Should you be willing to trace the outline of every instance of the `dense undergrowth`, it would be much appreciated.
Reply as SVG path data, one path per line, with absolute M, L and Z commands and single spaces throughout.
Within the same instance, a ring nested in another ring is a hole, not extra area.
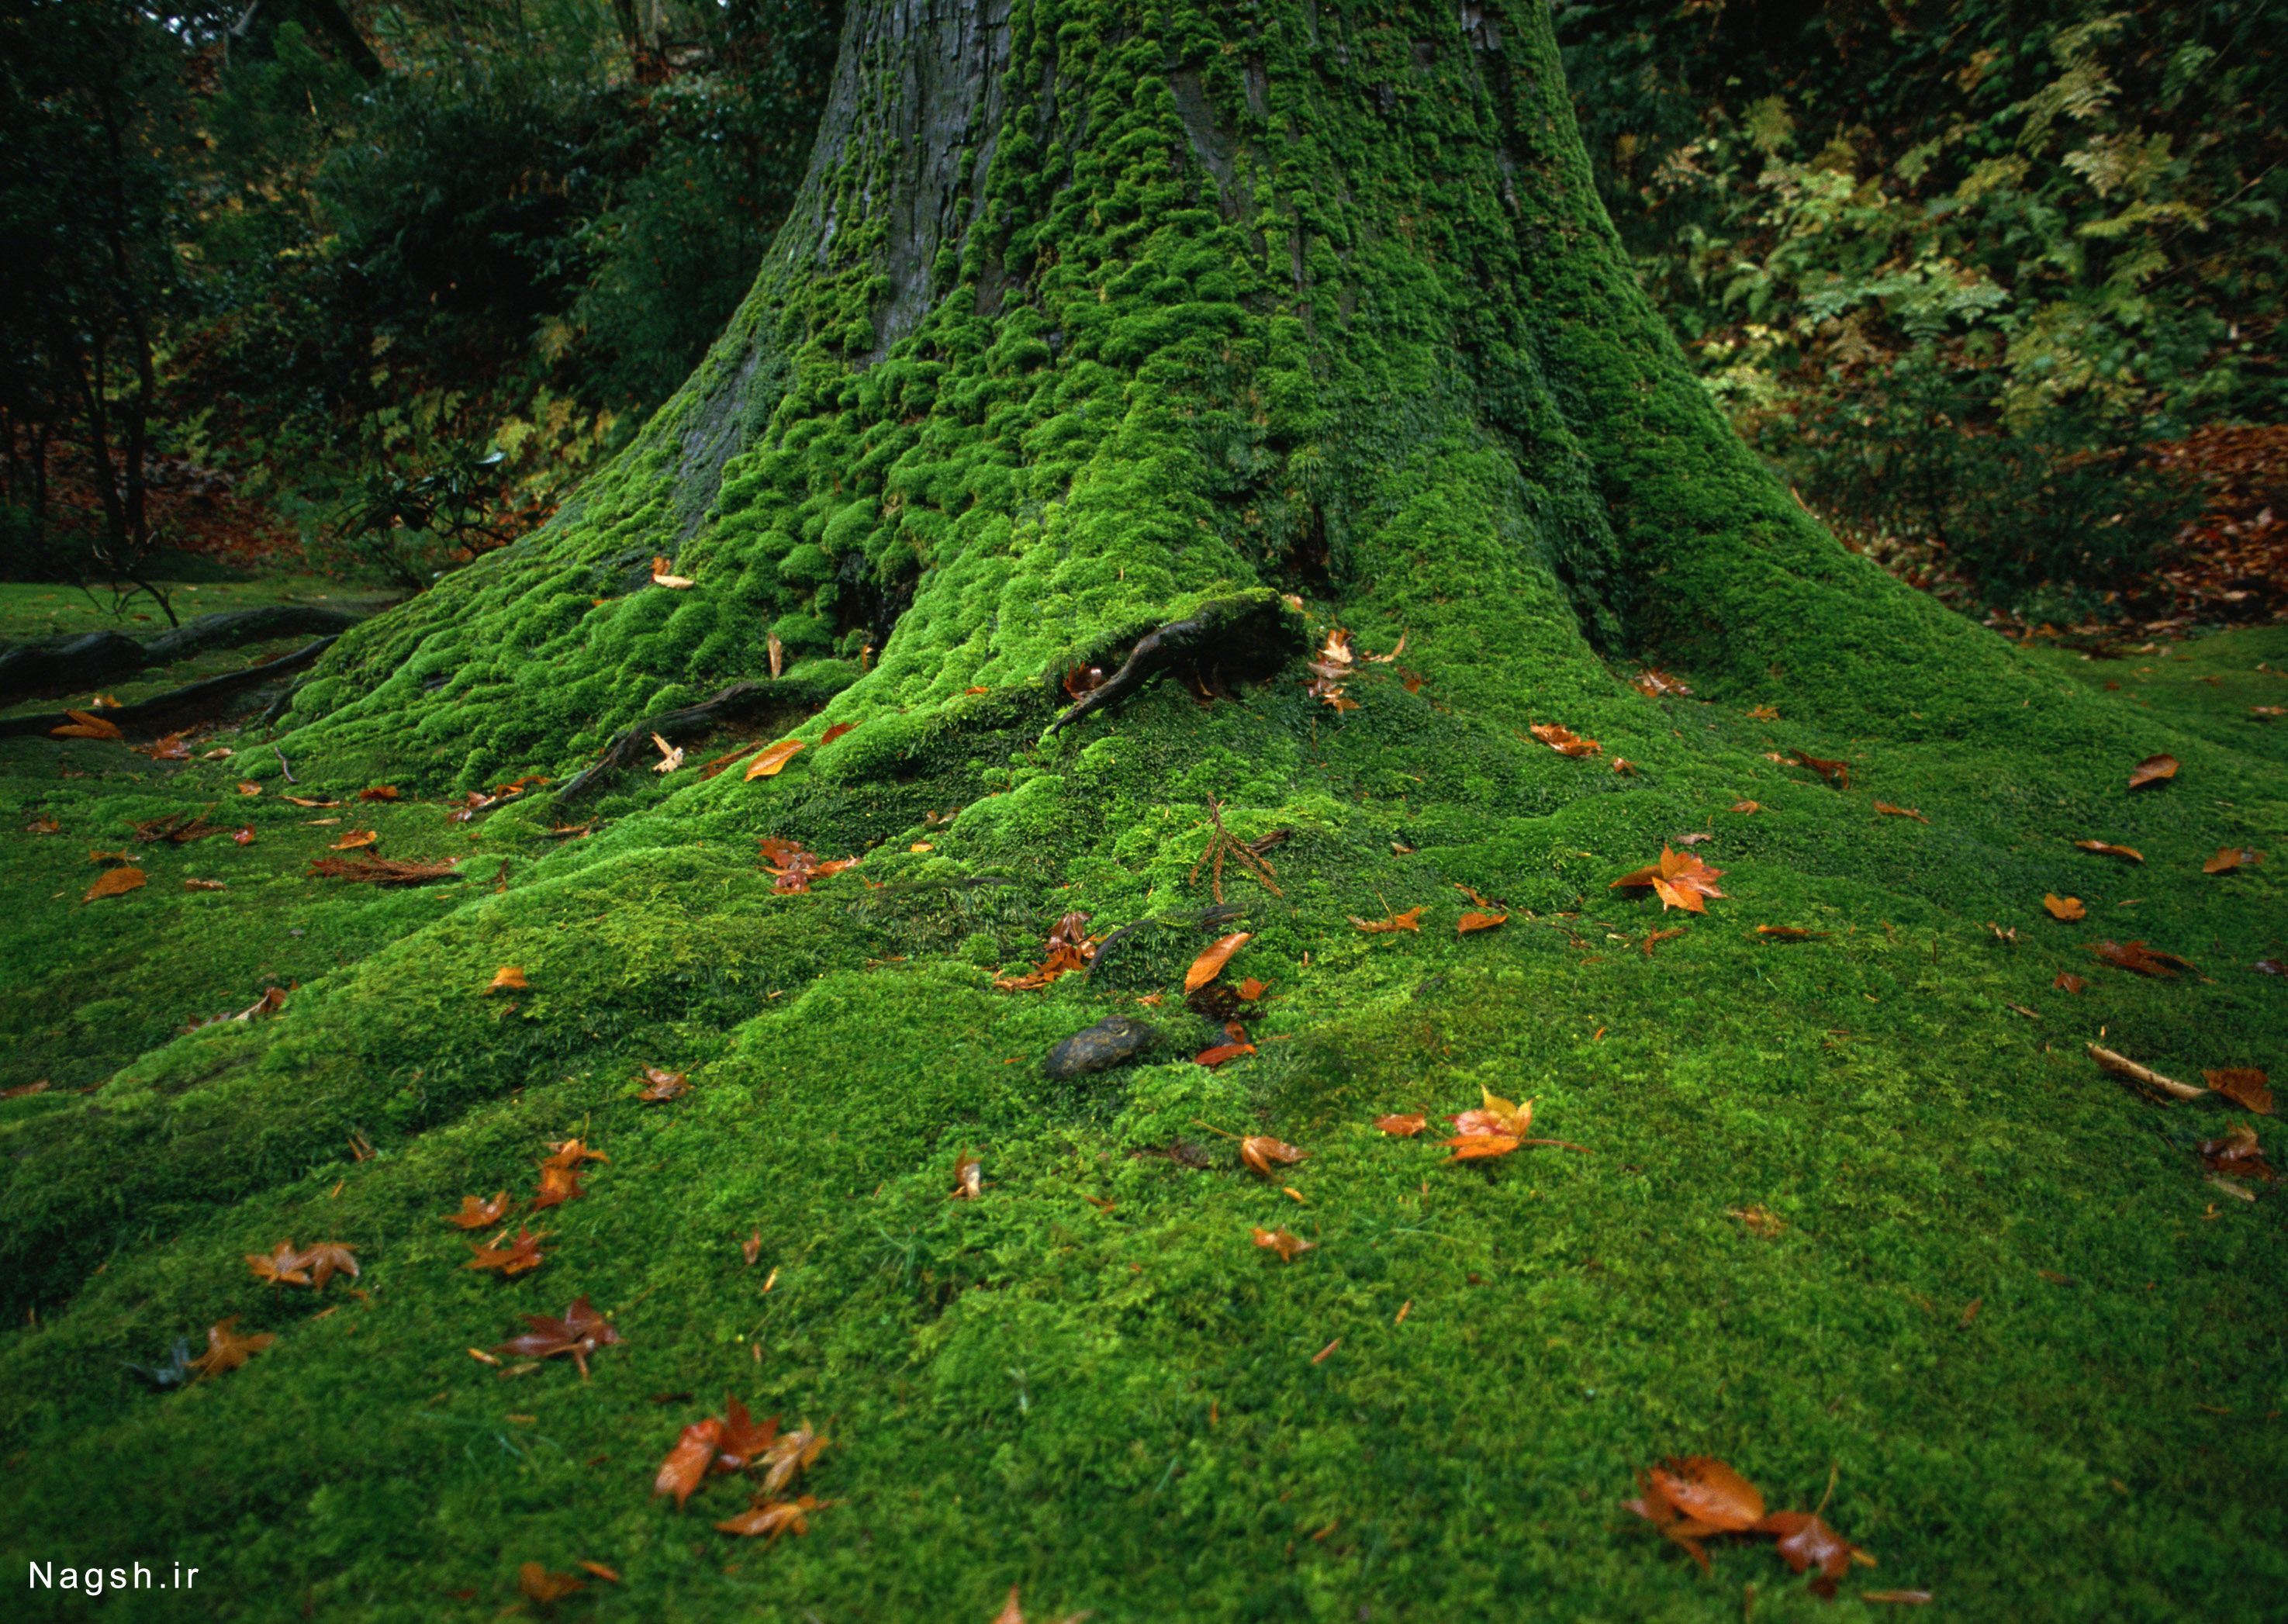
M 1712 1581 L 1616 1509 L 1634 1463 L 1705 1449 L 1807 1504 L 1839 1467 L 1832 1518 L 1882 1559 L 1869 1584 L 1929 1588 L 1966 1617 L 2258 1618 L 2277 1575 L 2278 1216 L 2207 1184 L 2192 1147 L 2225 1113 L 2144 1104 L 2081 1057 L 2093 1036 L 2178 1076 L 2278 1055 L 2277 888 L 2262 869 L 2202 875 L 2217 844 L 2277 843 L 2283 810 L 2276 633 L 2244 632 L 2118 664 L 2023 656 L 2024 718 L 1923 739 L 1831 736 L 1815 715 L 1746 717 L 1754 693 L 1655 701 L 1620 685 L 1565 715 L 1639 772 L 1567 758 L 1389 680 L 1339 718 L 1287 682 L 1202 709 L 1172 687 L 1037 749 L 989 733 L 904 785 L 848 789 L 824 774 L 624 786 L 590 838 L 552 844 L 520 806 L 460 828 L 431 804 L 349 804 L 398 857 L 466 855 L 464 882 L 377 896 L 301 874 L 338 831 L 269 795 L 238 801 L 255 843 L 158 849 L 146 891 L 83 904 L 84 848 L 120 846 L 129 820 L 232 796 L 230 762 L 167 771 L 101 742 L 0 745 L 17 811 L 63 827 L 8 838 L 11 1068 L 61 1086 L 7 1102 L 5 1459 L 18 1477 L 10 1555 L 90 1564 L 198 1559 L 201 1616 L 490 1617 L 522 1562 L 604 1561 L 624 1582 L 560 1604 L 560 1616 L 986 1616 L 1003 1589 L 1104 1616 L 1730 1616 L 1752 1580 L 1768 1616 L 1828 1616 L 1760 1553 L 1723 1553 Z M 738 1498 L 713 1486 L 679 1518 L 646 1491 L 676 1431 L 728 1390 L 837 1437 L 807 1486 L 837 1504 L 767 1551 L 711 1532 Z M 512 1285 L 473 1273 L 445 1213 L 465 1194 L 526 1190 L 547 1142 L 579 1134 L 609 1154 L 583 1199 L 545 1214 L 547 1264 Z M 1383 1111 L 1458 1111 L 1483 1087 L 1537 1099 L 1545 1130 L 1585 1146 L 1466 1168 L 1368 1126 Z M 1188 1058 L 1212 1029 L 1177 1008 L 1182 968 L 1213 931 L 1255 932 L 1227 973 L 1269 981 L 1253 1056 L 1211 1072 Z M 1731 898 L 1647 953 L 1657 907 L 1606 887 L 1676 836 L 1698 830 Z M 584 1292 L 621 1327 L 587 1385 L 560 1363 L 512 1376 L 468 1358 Z M 230 1313 L 280 1339 L 244 1369 L 179 1394 L 149 1394 L 125 1369 Z M 1171 1041 L 1134 1070 L 1053 1084 L 1037 1066 L 1048 1044 L 1116 1010 L 1153 1021 Z M 370 1300 L 277 1294 L 238 1261 L 287 1237 L 355 1245 Z M 1042 994 L 991 988 L 1071 908 L 1095 930 L 1167 922 Z M 1226 875 L 1231 920 L 1204 922 L 1206 796 L 1246 838 L 1281 827 L 1276 895 Z M 775 895 L 751 845 L 765 832 L 867 860 L 804 896 Z M 1281 1190 L 1243 1172 L 1213 1129 L 1276 1132 L 1311 1153 Z M 2085 941 L 2142 938 L 2199 966 L 2166 984 L 2093 965 Z M 235 1007 L 298 978 L 280 1014 L 163 1043 L 169 1025 Z M 1455 937 L 1462 883 L 1513 909 L 1497 931 Z M 1428 904 L 1421 936 L 1362 936 L 1346 916 Z M 687 1099 L 634 1103 L 640 1063 L 689 1069 Z M 1852 763 L 1849 792 L 1762 754 L 1794 747 Z M 1286 1266 L 1249 1244 L 1250 1225 L 1284 1224 L 1317 1247 Z M 2126 766 L 2161 749 L 2184 763 L 2173 782 L 2129 794 Z M 983 1198 L 948 1202 L 957 1154 L 983 1155 Z M 186 1617 L 187 1597 L 124 1594 L 121 1616 Z M 2091 836 L 2140 847 L 2141 868 L 2075 850 Z M 529 994 L 483 994 L 501 963 L 526 969 Z M 1788 1226 L 1764 1240 L 1728 1216 L 1756 1205 Z M 2050 920 L 2044 891 L 2082 897 L 2085 923 Z

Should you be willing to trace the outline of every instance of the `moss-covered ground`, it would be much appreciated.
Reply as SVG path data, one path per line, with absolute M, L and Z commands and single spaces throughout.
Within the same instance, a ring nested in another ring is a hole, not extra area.
M 1172 682 L 1037 746 L 1047 704 L 1032 687 L 975 697 L 890 772 L 836 770 L 865 726 L 765 781 L 628 773 L 576 838 L 535 797 L 451 825 L 436 800 L 307 808 L 237 792 L 238 758 L 165 767 L 101 741 L 4 741 L 5 1085 L 52 1084 L 0 1103 L 4 1539 L 10 1564 L 199 1565 L 198 1589 L 107 1597 L 108 1618 L 490 1619 L 515 1602 L 520 1563 L 617 1571 L 552 1607 L 560 1619 L 988 1619 L 1013 1581 L 1032 1607 L 1112 1619 L 1736 1619 L 1872 1618 L 1868 1588 L 1925 1588 L 1960 1619 L 2260 1620 L 2288 1578 L 2281 1206 L 2210 1184 L 2193 1147 L 2238 1113 L 2147 1103 L 2082 1056 L 2093 1037 L 2173 1075 L 2280 1062 L 2288 1018 L 2279 883 L 2267 867 L 2204 875 L 2220 844 L 2279 851 L 2288 825 L 2281 703 L 2288 633 L 2243 631 L 2109 662 L 1991 648 L 1964 715 L 1911 717 L 1919 737 L 1842 734 L 1736 685 L 1655 701 L 1613 676 L 1545 715 L 1604 743 L 1577 762 L 1395 677 L 1357 683 L 1341 716 L 1283 679 L 1203 708 Z M 1764 1548 L 1720 1549 L 1710 1577 L 1618 1508 L 1633 1469 L 1675 1452 L 1720 1455 L 1786 1505 L 1816 1502 L 1881 1562 L 1822 1604 Z M 834 1437 L 805 1486 L 834 1504 L 772 1548 L 714 1532 L 744 1499 L 719 1479 L 678 1512 L 647 1491 L 677 1433 L 732 1394 Z M 540 1216 L 546 1264 L 512 1283 L 473 1271 L 449 1213 L 465 1195 L 530 1192 L 549 1144 L 578 1134 L 605 1153 L 583 1197 Z M 1370 1126 L 1379 1113 L 1473 1107 L 1482 1089 L 1537 1099 L 1537 1129 L 1574 1143 L 1471 1166 Z M 1215 932 L 1253 931 L 1224 975 L 1267 981 L 1249 1058 L 1198 1066 L 1213 1029 L 1180 1008 L 1183 969 Z M 624 1335 L 579 1373 L 472 1359 L 584 1293 Z M 127 846 L 132 822 L 207 805 L 255 839 L 141 846 L 146 888 L 85 903 L 90 851 Z M 162 1393 L 128 1371 L 227 1315 L 278 1340 L 240 1370 Z M 1729 895 L 1688 922 L 1609 883 L 1691 833 Z M 393 858 L 461 858 L 465 879 L 391 893 L 306 874 L 347 827 Z M 1169 1042 L 1127 1070 L 1051 1082 L 1046 1048 L 1112 1012 L 1152 1021 Z M 994 989 L 1069 909 L 1139 930 L 1045 992 Z M 355 1246 L 364 1274 L 312 1295 L 264 1287 L 240 1259 L 287 1238 Z M 1207 796 L 1245 839 L 1281 828 L 1276 896 L 1227 867 L 1227 918 L 1209 916 Z M 865 861 L 804 895 L 776 894 L 755 852 L 766 833 Z M 2096 963 L 2084 944 L 2139 938 L 2197 967 L 2164 982 Z M 1213 1130 L 1276 1133 L 1309 1157 L 1267 1183 Z M 1458 937 L 1463 883 L 1509 907 L 1507 924 Z M 1851 763 L 1848 791 L 1766 756 L 1796 749 Z M 84 1617 L 80 1597 L 18 1589 L 10 1617 Z M 639 1065 L 687 1071 L 687 1097 L 638 1103 Z M 175 1037 L 290 981 L 282 1011 Z M 1419 935 L 1355 930 L 1384 907 L 1426 907 Z M 1250 1232 L 1283 1224 L 1315 1248 L 1283 1264 Z M 2165 749 L 2177 778 L 2131 793 L 2130 765 Z M 981 1197 L 949 1201 L 958 1155 L 982 1157 Z M 2088 837 L 2138 847 L 2141 867 L 2076 850 Z M 2051 919 L 2044 893 L 2079 897 L 2085 921 Z M 484 993 L 508 963 L 531 990 Z

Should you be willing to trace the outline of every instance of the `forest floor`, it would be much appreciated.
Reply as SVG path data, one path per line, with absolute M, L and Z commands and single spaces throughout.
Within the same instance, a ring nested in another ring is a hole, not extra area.
M 2015 657 L 2117 751 L 2068 761 L 2028 732 L 1829 739 L 1814 721 L 1617 688 L 1601 760 L 1482 737 L 1394 685 L 1345 718 L 1283 690 L 1211 706 L 1160 688 L 1015 774 L 999 820 L 938 817 L 926 782 L 851 814 L 848 872 L 788 895 L 761 865 L 730 791 L 641 772 L 565 835 L 520 794 L 483 811 L 241 774 L 269 745 L 219 725 L 167 762 L 104 739 L 1 739 L 1 1214 L 18 1319 L 0 1338 L 0 1455 L 14 1482 L 0 1542 L 13 1563 L 202 1569 L 196 1588 L 107 1596 L 111 1618 L 989 1620 L 1014 1582 L 1036 1618 L 1892 1618 L 1906 1591 L 1960 1619 L 2260 1620 L 2288 1578 L 2282 1198 L 2258 1168 L 2208 1165 L 2252 1115 L 2219 1097 L 2157 1103 L 2084 1053 L 2095 1040 L 2173 1078 L 2276 1064 L 2288 1027 L 2280 884 L 2256 860 L 2204 873 L 2212 854 L 2288 843 L 2288 626 L 2090 656 L 2045 647 Z M 1875 1557 L 1823 1603 L 1760 1541 L 1716 1540 L 1708 1573 L 1620 1504 L 1667 1454 L 1713 1455 Z M 753 1485 L 714 1477 L 682 1508 L 651 1493 L 663 1460 L 728 1395 L 833 1440 L 786 1493 L 816 1495 L 807 1530 L 767 1542 L 719 1531 Z M 1166 1027 L 1183 1050 L 1076 1081 L 1043 1074 L 1050 1045 L 1113 1014 Z M 1221 1034 L 1182 1010 L 1186 966 L 1219 932 L 1252 933 L 1220 976 L 1254 1050 L 1212 1068 L 1188 1058 Z M 1220 915 L 1200 873 L 1210 793 L 1234 802 L 1243 838 L 1284 828 L 1275 895 L 1231 866 Z M 1567 1142 L 1462 1163 L 1434 1142 L 1482 1093 L 1537 1100 L 1533 1130 Z M 1144 932 L 1045 989 L 1006 990 L 1068 906 Z M 1677 842 L 1721 871 L 1722 897 L 1689 919 L 1613 882 Z M 616 1327 L 581 1370 L 509 1340 L 579 1299 Z M 287 1241 L 354 1248 L 357 1276 L 275 1286 L 247 1262 Z M 236 1367 L 168 1384 L 170 1348 L 204 1352 L 211 1325 L 269 1339 Z M 1037 895 L 1043 838 L 1120 850 L 1141 853 Z M 400 889 L 314 874 L 314 863 L 377 854 L 442 871 Z M 472 1250 L 530 1224 L 544 1263 L 512 1279 L 473 1268 Z M 544 1210 L 530 1197 L 568 1140 L 584 1187 Z M 83 1617 L 82 1596 L 33 1588 L 12 1617 Z M 2179 974 L 2134 973 L 2101 943 L 2182 955 Z M 1370 897 L 1423 928 L 1366 933 L 1345 919 Z M 1251 1171 L 1234 1137 L 1261 1133 L 1305 1153 Z M 1459 934 L 1466 885 L 1506 922 Z M 644 1066 L 684 1075 L 680 1097 L 645 1102 Z M 2130 768 L 2166 750 L 2178 774 L 2132 791 Z M 498 1228 L 446 1222 L 505 1191 Z M 1784 754 L 1847 762 L 1848 788 Z

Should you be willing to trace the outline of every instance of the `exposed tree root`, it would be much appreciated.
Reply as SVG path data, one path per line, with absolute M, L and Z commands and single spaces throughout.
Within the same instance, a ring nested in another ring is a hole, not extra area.
M 30 697 L 71 693 L 119 681 L 141 671 L 215 649 L 234 647 L 285 635 L 336 635 L 362 618 L 342 610 L 300 605 L 277 605 L 207 614 L 147 642 L 114 630 L 97 631 L 63 644 L 23 646 L 0 653 L 0 705 Z
M 1305 649 L 1306 644 L 1296 621 L 1277 599 L 1246 596 L 1212 602 L 1188 619 L 1169 622 L 1139 638 L 1122 666 L 1059 716 L 1044 733 L 1044 740 L 1083 717 L 1137 692 L 1149 677 L 1172 669 L 1186 676 L 1204 691 L 1229 682 L 1263 679 Z M 1054 673 L 1052 679 L 1061 683 L 1063 673 Z

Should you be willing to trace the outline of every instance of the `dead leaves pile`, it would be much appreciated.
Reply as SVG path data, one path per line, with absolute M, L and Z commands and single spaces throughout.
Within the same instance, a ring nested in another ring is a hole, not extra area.
M 995 976 L 992 985 L 1005 990 L 1037 990 L 1049 986 L 1064 974 L 1076 970 L 1085 970 L 1092 962 L 1101 939 L 1086 935 L 1090 915 L 1076 911 L 1065 914 L 1045 939 L 1043 963 L 1029 971 L 1012 977 Z
M 707 1418 L 686 1427 L 655 1477 L 653 1495 L 673 1494 L 679 1511 L 709 1477 L 759 1472 L 748 1509 L 715 1524 L 719 1531 L 750 1537 L 766 1534 L 773 1543 L 782 1533 L 807 1534 L 807 1516 L 831 1504 L 806 1493 L 791 1500 L 782 1497 L 798 1475 L 807 1470 L 830 1442 L 806 1422 L 782 1436 L 777 1415 L 756 1423 L 740 1401 L 727 1394 L 724 1418 Z
M 773 891 L 793 895 L 808 892 L 813 883 L 857 866 L 860 859 L 822 860 L 797 843 L 775 836 L 764 836 L 759 843 L 759 857 L 765 867 L 775 876 Z

